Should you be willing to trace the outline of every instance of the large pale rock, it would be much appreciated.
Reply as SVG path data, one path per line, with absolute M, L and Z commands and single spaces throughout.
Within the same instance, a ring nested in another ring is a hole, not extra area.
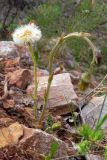
M 76 105 L 77 97 L 77 96 L 73 88 L 73 86 L 71 82 L 70 75 L 68 73 L 64 73 L 62 74 L 54 75 L 52 83 L 50 90 L 50 92 L 48 100 L 47 108 L 49 108 L 49 110 L 55 114 L 57 113 L 58 115 L 65 114 L 69 112 L 70 112 L 70 105 L 72 110 L 73 109 L 74 109 Z M 41 104 L 43 103 L 43 99 L 44 93 L 46 89 L 48 81 L 48 76 L 44 76 L 42 77 L 38 77 L 38 100 L 40 103 Z M 32 94 L 34 87 L 33 83 L 32 85 L 31 85 L 27 88 L 27 92 L 28 94 Z
M 4 57 L 8 58 L 17 57 L 18 56 L 18 52 L 17 48 L 14 43 L 13 41 L 0 41 L 0 57 L 6 58 Z
M 100 96 L 102 97 L 93 97 L 89 103 L 84 107 L 82 111 L 82 115 L 86 122 L 87 123 L 91 126 L 95 125 L 95 121 L 96 123 L 99 117 L 102 106 L 104 99 L 105 96 Z M 107 97 L 102 111 L 101 118 L 104 117 L 105 114 L 107 114 Z M 102 127 L 103 128 L 107 130 L 107 120 Z
M 8 127 L 5 127 L 1 129 L 0 130 L 0 148 L 10 145 L 15 144 L 17 143 L 19 139 L 23 134 L 23 129 L 21 125 L 17 122 L 12 124 Z

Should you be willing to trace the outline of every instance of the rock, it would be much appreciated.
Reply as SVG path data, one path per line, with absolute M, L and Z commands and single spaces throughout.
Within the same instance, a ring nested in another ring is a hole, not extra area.
M 50 91 L 47 107 L 53 114 L 61 115 L 70 112 L 70 107 L 68 106 L 71 106 L 71 110 L 76 108 L 76 103 L 77 99 L 78 99 L 76 94 L 73 88 L 73 86 L 71 82 L 70 75 L 68 73 L 64 73 L 62 74 L 54 75 Z M 44 76 L 42 77 L 38 77 L 38 100 L 40 104 L 43 104 L 43 97 L 48 81 L 48 76 Z M 32 85 L 28 86 L 27 91 L 28 94 L 32 94 L 34 87 L 33 83 Z
M 0 148 L 10 145 L 16 144 L 21 136 L 23 135 L 23 129 L 21 125 L 17 122 L 12 124 L 8 127 L 7 127 L 0 129 Z
M 68 160 L 68 145 L 64 142 L 55 137 L 54 136 L 42 131 L 38 129 L 28 128 L 24 126 L 22 126 L 23 131 L 23 135 L 22 136 L 16 145 L 12 146 L 13 145 L 3 148 L 4 149 L 0 149 L 0 156 L 2 160 L 5 160 L 5 156 L 7 159 L 28 160 L 28 159 L 35 160 L 41 160 L 41 155 L 45 155 L 49 154 L 51 146 L 52 143 L 54 142 L 58 143 L 58 149 L 56 155 L 52 158 L 61 158 L 61 159 L 62 160 Z M 60 157 L 64 157 L 62 158 Z
M 2 103 L 0 103 L 0 118 L 4 118 L 8 117 L 7 113 L 6 112 L 3 108 Z
M 0 58 L 8 58 L 12 59 L 20 57 L 24 58 L 25 57 L 31 58 L 30 57 L 30 56 L 28 48 L 26 45 L 21 46 L 17 46 L 13 41 L 0 41 Z M 14 64 L 14 61 L 13 62 Z
M 0 128 L 3 127 L 7 127 L 15 121 L 10 118 L 0 118 Z
M 28 107 L 22 108 L 23 107 L 19 108 L 20 107 L 16 108 L 15 113 L 16 111 L 17 115 L 19 115 L 19 122 L 20 120 L 24 122 L 23 123 L 29 127 L 35 127 L 35 121 L 34 110 L 33 109 Z M 20 119 L 21 116 L 23 118 Z
M 25 89 L 32 80 L 32 77 L 30 71 L 26 69 L 20 69 L 13 72 L 9 72 L 8 74 L 9 84 L 11 86 L 15 86 L 22 89 Z
M 98 97 L 93 97 L 90 101 L 82 110 L 82 115 L 86 123 L 87 123 L 91 126 L 94 126 L 96 121 L 98 120 L 102 106 L 104 99 L 105 96 L 102 96 Z M 105 114 L 107 114 L 107 97 L 106 99 L 103 110 L 102 111 L 101 118 L 104 117 Z M 107 130 L 107 121 L 105 121 L 104 126 L 103 124 L 102 128 Z
M 13 41 L 0 41 L 0 57 L 7 58 L 13 58 L 14 56 L 14 58 L 18 56 L 18 53 L 17 48 L 14 43 Z
M 31 58 L 29 54 L 29 56 L 23 55 L 22 57 L 21 55 L 20 62 L 20 67 L 23 68 L 27 69 L 31 68 L 32 65 L 33 67 L 33 63 Z
M 32 151 L 32 154 L 34 154 L 36 160 L 40 160 L 40 158 L 36 155 L 41 155 L 39 154 L 45 155 L 49 153 L 50 151 L 50 147 L 53 142 L 57 142 L 59 145 L 57 153 L 55 156 L 55 158 L 66 157 L 67 155 L 67 146 L 68 148 L 67 144 L 60 140 L 56 138 L 52 135 L 48 134 L 47 133 L 42 131 L 38 129 L 36 129 L 26 128 L 24 125 L 23 127 L 24 131 L 24 135 L 20 141 L 19 143 L 19 147 L 22 148 L 25 152 L 25 150 Z M 37 154 L 34 153 L 39 153 Z
M 4 66 L 5 70 L 4 68 L 5 72 L 12 72 L 19 68 L 20 58 L 18 57 L 13 59 L 8 59 L 4 61 L 4 64 L 5 68 Z
M 103 157 L 102 157 L 99 155 L 88 154 L 87 156 L 86 154 L 86 160 L 104 160 Z
M 44 69 L 39 69 L 38 67 L 37 74 L 38 77 L 44 76 L 48 76 L 49 74 L 49 72 L 48 71 Z
M 14 107 L 15 105 L 15 101 L 10 99 L 7 99 L 3 101 L 3 106 L 5 109 L 9 109 Z

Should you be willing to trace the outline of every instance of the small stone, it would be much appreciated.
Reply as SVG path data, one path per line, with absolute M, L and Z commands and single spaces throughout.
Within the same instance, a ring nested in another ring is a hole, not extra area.
M 9 109 L 14 107 L 15 105 L 15 104 L 14 100 L 8 99 L 7 99 L 3 101 L 3 106 L 5 109 Z
M 104 160 L 104 158 L 99 155 L 89 154 L 87 155 L 86 156 L 86 160 Z
M 17 122 L 12 124 L 8 127 L 5 127 L 1 129 L 0 130 L 0 148 L 10 145 L 15 144 L 17 143 L 19 139 L 23 134 L 23 129 L 21 125 Z
M 7 127 L 15 121 L 13 120 L 12 119 L 7 117 L 8 118 L 0 118 L 0 127 Z
M 4 68 L 5 72 L 12 72 L 16 70 L 18 67 L 19 69 L 20 58 L 18 57 L 14 59 L 8 59 L 5 61 L 4 62 L 5 70 Z
M 26 69 L 20 69 L 13 72 L 9 72 L 8 74 L 9 84 L 11 86 L 15 86 L 21 89 L 25 89 L 32 80 L 32 77 L 30 71 Z

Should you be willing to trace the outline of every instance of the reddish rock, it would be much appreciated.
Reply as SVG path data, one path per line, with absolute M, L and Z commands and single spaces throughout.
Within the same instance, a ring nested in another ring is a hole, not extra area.
M 14 100 L 8 99 L 7 99 L 3 101 L 3 106 L 5 109 L 9 109 L 14 107 L 15 105 L 15 104 Z
M 23 126 L 24 132 L 24 136 L 22 138 L 19 143 L 19 147 L 23 150 L 26 151 L 27 149 L 30 153 L 31 150 L 32 154 L 34 154 L 35 160 L 40 160 L 40 157 L 38 155 L 42 154 L 43 155 L 47 155 L 50 151 L 51 144 L 54 142 L 57 142 L 59 145 L 57 153 L 55 156 L 55 158 L 66 157 L 67 155 L 67 148 L 68 148 L 67 144 L 51 135 L 38 129 L 35 129 L 27 128 Z M 38 154 L 35 154 L 36 153 Z
M 20 117 L 23 117 L 23 121 L 21 118 L 21 122 L 22 120 L 24 124 L 30 127 L 35 127 L 35 121 L 34 110 L 32 108 L 26 107 L 25 108 L 21 107 L 22 108 L 16 108 L 16 110 L 14 111 L 16 111 L 19 116 L 20 114 Z M 20 121 L 20 118 L 19 119 Z
M 12 85 L 22 89 L 25 89 L 30 82 L 32 81 L 32 77 L 30 71 L 26 69 L 20 69 L 13 72 L 9 72 L 8 74 L 9 84 L 11 87 Z
M 68 73 L 64 73 L 62 74 L 54 75 L 50 91 L 48 102 L 47 106 L 50 111 L 55 114 L 60 115 L 65 114 L 69 112 L 70 112 L 70 110 L 69 106 L 71 106 L 71 109 L 75 109 L 76 105 L 76 102 L 78 98 L 73 88 L 73 86 L 71 82 L 70 75 Z M 42 77 L 38 77 L 38 100 L 40 104 L 43 104 L 43 99 L 44 93 L 46 89 L 48 81 L 48 76 L 44 76 Z M 27 92 L 28 94 L 32 94 L 33 92 L 34 86 L 33 84 L 29 86 L 28 85 Z
M 0 127 L 6 127 L 13 123 L 15 121 L 10 118 L 0 118 Z
M 4 62 L 5 70 L 4 68 L 5 72 L 12 72 L 16 70 L 18 67 L 19 69 L 20 58 L 18 57 L 14 59 L 8 59 L 5 61 Z

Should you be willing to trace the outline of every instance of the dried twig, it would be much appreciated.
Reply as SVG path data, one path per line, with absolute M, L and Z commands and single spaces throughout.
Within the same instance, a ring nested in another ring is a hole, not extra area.
M 7 98 L 8 94 L 9 94 L 8 89 L 8 81 L 6 76 L 5 80 L 4 89 L 4 94 L 1 98 L 0 96 L 0 101 L 1 101 Z

